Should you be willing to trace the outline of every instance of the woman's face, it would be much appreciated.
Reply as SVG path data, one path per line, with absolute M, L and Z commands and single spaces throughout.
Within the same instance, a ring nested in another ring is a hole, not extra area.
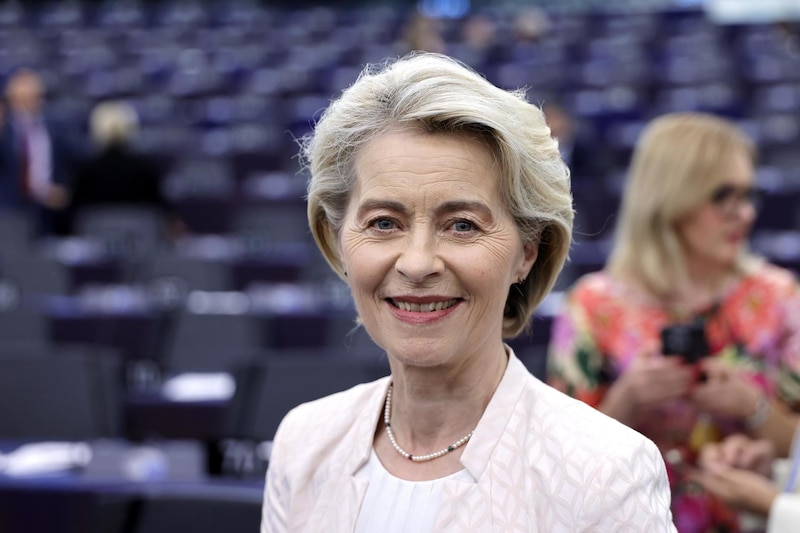
M 751 160 L 745 152 L 737 152 L 728 160 L 722 183 L 715 189 L 710 198 L 697 209 L 691 212 L 678 222 L 676 229 L 686 255 L 689 266 L 706 271 L 717 269 L 725 271 L 733 268 L 740 253 L 747 240 L 750 229 L 755 219 L 756 213 L 755 199 L 757 191 L 753 188 L 754 172 Z
M 502 338 L 503 310 L 510 286 L 528 273 L 537 255 L 537 246 L 524 246 L 514 221 L 504 207 L 499 194 L 500 175 L 488 148 L 471 138 L 449 134 L 394 132 L 375 138 L 356 159 L 356 183 L 350 199 L 339 242 L 341 257 L 360 317 L 375 342 L 403 364 L 430 366 L 462 361 L 498 349 Z

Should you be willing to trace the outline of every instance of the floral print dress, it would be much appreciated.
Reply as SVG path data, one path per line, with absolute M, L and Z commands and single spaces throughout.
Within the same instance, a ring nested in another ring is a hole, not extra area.
M 568 293 L 562 312 L 554 321 L 548 356 L 548 379 L 553 386 L 596 407 L 601 403 L 608 388 L 638 356 L 661 353 L 660 331 L 666 324 L 689 321 L 697 316 L 668 310 L 656 299 L 604 272 L 598 272 L 582 277 Z M 736 283 L 713 308 L 699 313 L 706 317 L 705 331 L 711 355 L 743 371 L 771 397 L 777 397 L 796 408 L 800 405 L 800 287 L 790 271 L 765 263 Z M 715 418 L 698 411 L 690 401 L 681 399 L 665 405 L 636 421 L 633 427 L 653 440 L 663 452 L 672 488 L 672 509 L 676 527 L 680 533 L 701 533 L 739 531 L 736 513 L 705 493 L 685 475 L 686 467 L 693 464 L 697 450 L 704 443 L 743 429 L 739 422 Z

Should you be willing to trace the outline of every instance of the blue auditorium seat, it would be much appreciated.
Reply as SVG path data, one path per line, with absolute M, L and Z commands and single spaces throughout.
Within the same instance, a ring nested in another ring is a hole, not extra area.
M 23 353 L 18 350 L 0 351 L 0 404 L 7 406 L 0 411 L 0 440 L 53 440 L 74 441 L 121 436 L 121 369 L 118 357 L 111 352 L 101 353 L 87 352 Z
M 237 386 L 231 407 L 232 434 L 238 437 L 272 441 L 279 422 L 288 411 L 299 404 L 347 389 L 358 384 L 372 381 L 390 373 L 385 360 L 367 361 L 296 353 L 289 357 L 267 357 L 240 368 L 236 372 Z
M 31 298 L 35 302 L 40 298 L 50 295 L 66 295 L 72 290 L 72 283 L 69 268 L 58 259 L 44 255 L 35 250 L 15 250 L 7 248 L 0 248 L 0 277 L 15 284 L 21 292 L 24 298 Z
M 171 320 L 164 342 L 162 365 L 169 373 L 190 372 L 222 372 L 229 371 L 236 365 L 248 360 L 263 349 L 262 334 L 257 320 L 252 315 L 237 313 L 233 314 L 211 309 L 206 312 L 196 312 L 188 308 L 177 313 Z M 189 308 L 193 297 L 196 302 L 201 296 L 190 296 Z

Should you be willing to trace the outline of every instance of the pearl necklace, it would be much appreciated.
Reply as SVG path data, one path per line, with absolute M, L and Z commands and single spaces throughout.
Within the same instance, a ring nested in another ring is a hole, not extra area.
M 424 455 L 412 455 L 399 446 L 396 440 L 393 432 L 391 428 L 390 418 L 391 410 L 391 403 L 393 384 L 390 384 L 386 396 L 384 414 L 384 423 L 388 438 L 395 449 L 399 454 L 408 459 L 415 462 L 424 462 L 439 458 L 451 452 L 467 443 L 473 434 L 472 431 L 454 443 L 439 451 Z

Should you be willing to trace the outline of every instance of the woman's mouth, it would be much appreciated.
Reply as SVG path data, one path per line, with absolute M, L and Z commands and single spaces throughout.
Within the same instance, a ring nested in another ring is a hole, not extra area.
M 452 299 L 433 302 L 420 303 L 416 303 L 388 298 L 387 301 L 395 307 L 402 310 L 412 312 L 418 312 L 422 313 L 439 311 L 450 308 L 459 301 L 456 299 Z

